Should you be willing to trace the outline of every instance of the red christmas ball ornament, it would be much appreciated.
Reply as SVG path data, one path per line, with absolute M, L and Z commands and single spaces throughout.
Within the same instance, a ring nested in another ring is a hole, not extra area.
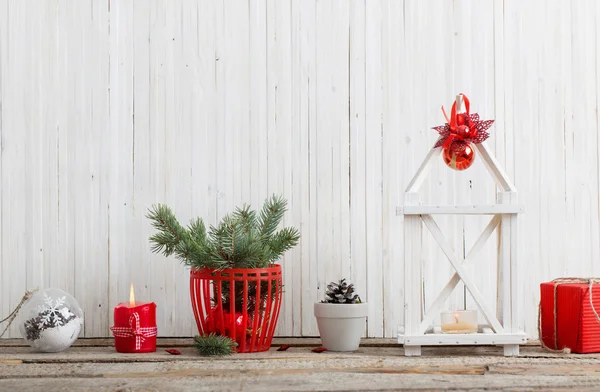
M 236 341 L 239 343 L 243 337 L 244 338 L 251 333 L 251 321 L 249 316 L 245 321 L 244 316 L 241 312 L 237 312 L 233 315 L 226 311 L 221 312 L 216 306 L 207 317 L 207 324 L 209 325 L 209 329 L 213 329 L 216 332 L 233 338 L 232 324 L 232 320 L 235 326 Z
M 472 131 L 468 126 L 464 125 L 461 125 L 457 127 L 457 135 L 464 139 L 473 137 L 474 136 Z
M 442 111 L 446 120 L 444 125 L 433 127 L 441 135 L 433 148 L 441 147 L 443 159 L 446 165 L 455 170 L 464 170 L 470 167 L 474 161 L 475 157 L 474 146 L 486 140 L 489 136 L 488 130 L 495 120 L 481 120 L 477 113 L 470 113 L 470 103 L 468 98 L 463 94 L 459 94 L 452 107 L 450 119 L 442 106 Z
M 447 166 L 454 170 L 461 171 L 469 168 L 473 164 L 475 157 L 475 152 L 471 143 L 467 144 L 462 148 L 457 148 L 456 144 L 457 142 L 449 144 L 451 145 L 446 148 L 442 148 L 442 156 L 444 161 Z
M 240 339 L 248 334 L 247 328 L 248 324 L 248 320 L 245 320 L 243 314 L 238 312 L 236 312 L 234 316 L 233 315 L 235 322 L 236 336 Z

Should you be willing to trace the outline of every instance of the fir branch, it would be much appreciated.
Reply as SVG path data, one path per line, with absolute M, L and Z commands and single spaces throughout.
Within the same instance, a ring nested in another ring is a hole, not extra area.
M 261 237 L 267 240 L 272 236 L 284 215 L 287 210 L 286 208 L 287 202 L 280 196 L 273 195 L 270 199 L 265 200 L 259 219 L 258 228 Z
M 226 215 L 222 219 L 220 223 L 216 228 L 212 226 L 209 232 L 209 239 L 215 248 L 216 252 L 221 256 L 224 261 L 231 264 L 233 253 L 235 246 L 235 240 L 232 241 L 235 231 L 235 224 L 230 216 Z
M 298 243 L 300 236 L 298 230 L 294 228 L 289 227 L 281 230 L 274 235 L 269 243 L 269 246 L 271 250 L 269 261 L 273 262 L 277 260 L 288 250 L 296 246 Z
M 222 336 L 211 333 L 207 335 L 198 335 L 194 337 L 194 344 L 200 355 L 207 356 L 218 356 L 231 355 L 234 351 L 237 344 L 230 337 Z
M 207 230 L 202 219 L 198 218 L 190 221 L 189 225 L 185 228 L 180 225 L 169 207 L 159 204 L 152 207 L 147 214 L 157 232 L 150 237 L 153 252 L 169 256 L 173 255 L 186 265 L 197 268 L 262 268 L 267 267 L 282 256 L 286 251 L 297 245 L 299 238 L 299 232 L 293 228 L 286 228 L 276 233 L 277 227 L 281 221 L 286 210 L 286 202 L 284 198 L 274 195 L 266 200 L 259 215 L 246 204 L 222 218 L 218 225 L 212 226 Z
M 235 251 L 231 258 L 236 267 L 245 268 L 255 268 L 260 265 L 260 261 L 263 257 L 263 252 L 261 243 L 254 229 L 246 233 L 245 233 L 242 228 L 236 232 L 235 243 Z
M 192 267 L 201 268 L 213 268 L 220 269 L 227 268 L 227 263 L 220 255 L 215 253 L 207 244 L 199 245 L 192 241 L 184 241 L 178 245 L 175 253 L 177 258 L 185 264 Z
M 227 236 L 227 232 L 226 228 L 228 217 L 229 216 L 225 216 L 217 227 L 211 225 L 208 234 L 208 241 L 211 245 L 215 254 L 222 258 L 225 261 L 230 261 L 229 257 L 229 253 L 225 250 L 225 240 Z
M 187 235 L 186 231 L 179 223 L 170 208 L 165 205 L 160 204 L 152 206 L 152 207 L 147 214 L 146 217 L 151 220 L 154 228 L 159 232 L 150 237 L 150 241 L 153 243 L 152 250 L 155 253 L 163 253 L 163 255 L 168 256 L 172 255 L 175 251 L 178 245 L 184 240 Z
M 190 236 L 196 243 L 201 244 L 206 243 L 206 229 L 203 221 L 201 218 L 198 218 L 191 220 L 188 229 Z
M 192 220 L 187 230 L 182 227 L 169 207 L 165 205 L 158 204 L 153 206 L 149 211 L 146 217 L 151 220 L 153 227 L 159 231 L 150 237 L 150 241 L 152 244 L 151 250 L 155 253 L 161 253 L 167 257 L 173 255 L 183 263 L 190 266 L 195 267 L 226 268 L 226 264 L 221 257 L 215 257 L 207 242 L 204 224 L 201 219 Z
M 232 213 L 232 217 L 241 224 L 245 232 L 248 233 L 255 228 L 256 224 L 256 212 L 250 209 L 249 205 L 244 204 L 241 209 L 239 207 Z
M 229 227 L 231 228 L 230 232 L 229 237 L 231 241 L 231 251 L 230 253 L 232 257 L 235 256 L 235 246 L 236 228 L 236 224 L 234 223 Z

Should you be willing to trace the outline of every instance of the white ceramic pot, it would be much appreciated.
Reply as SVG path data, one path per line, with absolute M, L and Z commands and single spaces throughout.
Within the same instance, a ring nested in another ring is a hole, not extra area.
M 354 351 L 358 349 L 361 337 L 365 329 L 366 319 L 368 312 L 368 308 L 367 303 L 349 304 L 319 303 L 315 303 L 314 308 L 314 312 L 318 325 L 323 347 L 330 351 Z

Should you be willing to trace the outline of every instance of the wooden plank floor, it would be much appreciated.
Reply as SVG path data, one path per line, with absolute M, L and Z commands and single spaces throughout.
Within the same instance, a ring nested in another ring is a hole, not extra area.
M 35 354 L 20 340 L 0 340 L 0 390 L 31 391 L 132 391 L 136 390 L 153 391 L 304 391 L 332 390 L 347 391 L 438 390 L 570 390 L 585 391 L 599 390 L 600 382 L 600 354 L 585 355 L 548 353 L 533 345 L 523 346 L 519 358 L 504 358 L 500 347 L 452 347 L 424 348 L 422 357 L 404 357 L 402 348 L 392 340 L 368 338 L 356 353 L 312 353 L 310 349 L 319 345 L 319 339 L 277 338 L 271 351 L 254 354 L 238 354 L 222 358 L 205 358 L 197 355 L 191 345 L 191 339 L 159 339 L 159 347 L 156 353 L 130 355 L 116 353 L 109 339 L 81 339 L 68 351 L 55 354 Z M 283 352 L 274 351 L 280 344 L 293 344 L 291 348 Z M 166 353 L 165 348 L 176 348 L 183 353 L 177 356 Z

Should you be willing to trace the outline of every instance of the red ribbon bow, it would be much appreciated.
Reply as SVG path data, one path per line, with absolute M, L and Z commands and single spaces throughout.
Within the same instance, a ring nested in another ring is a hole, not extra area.
M 457 114 L 456 101 L 453 104 L 451 111 L 451 116 L 449 120 L 446 113 L 442 105 L 442 111 L 447 122 L 445 125 L 435 127 L 431 128 L 439 132 L 440 136 L 434 147 L 438 147 L 442 146 L 445 149 L 450 148 L 453 153 L 457 153 L 461 152 L 471 143 L 478 144 L 486 140 L 489 136 L 488 130 L 495 120 L 480 120 L 478 113 L 470 114 L 470 102 L 466 95 L 462 94 L 466 112 Z
M 136 350 L 141 350 L 141 345 L 145 340 L 146 338 L 158 335 L 157 334 L 157 326 L 140 328 L 139 314 L 135 312 L 130 315 L 129 321 L 129 327 L 118 327 L 114 326 L 110 328 L 113 333 L 114 337 L 136 337 Z

